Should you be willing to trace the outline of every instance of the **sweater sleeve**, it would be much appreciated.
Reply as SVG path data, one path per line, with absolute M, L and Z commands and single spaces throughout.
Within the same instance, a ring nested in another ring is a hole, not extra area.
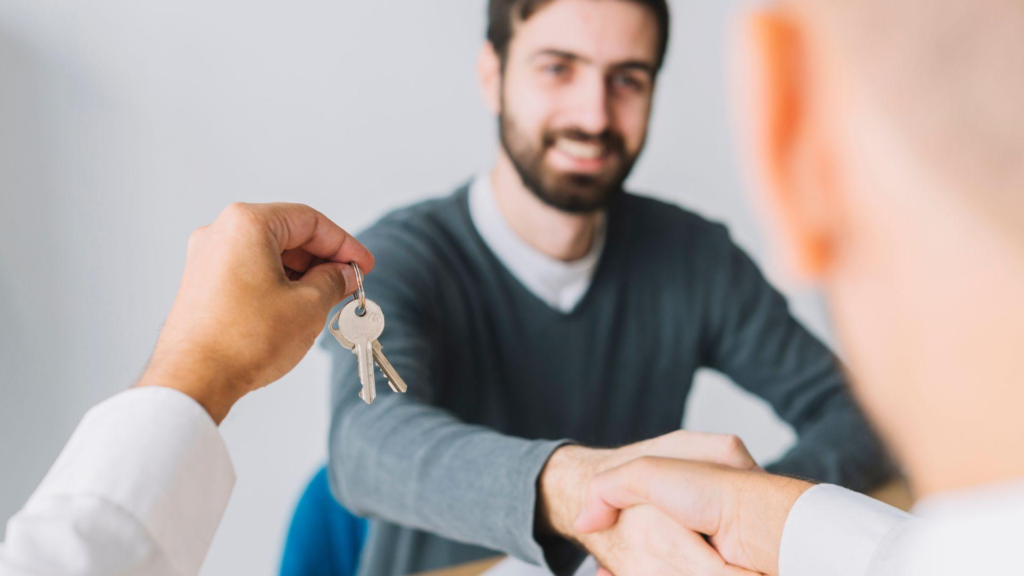
M 725 228 L 719 227 L 718 258 L 713 264 L 714 287 L 709 297 L 709 324 L 705 344 L 705 363 L 728 376 L 744 388 L 768 401 L 780 417 L 793 426 L 798 436 L 798 443 L 777 462 L 768 466 L 769 471 L 837 484 L 859 491 L 869 490 L 890 477 L 894 469 L 883 448 L 854 402 L 845 384 L 841 364 L 831 351 L 793 317 L 784 298 L 766 280 L 751 259 L 729 239 Z
M 364 240 L 377 256 L 378 266 L 366 279 L 367 294 L 385 311 L 386 328 L 380 339 L 385 355 L 408 384 L 408 394 L 392 394 L 380 377 L 377 388 L 384 391 L 367 407 L 357 396 L 360 387 L 353 353 L 344 349 L 328 334 L 322 341 L 332 356 L 332 416 L 329 443 L 329 476 L 332 490 L 341 503 L 356 514 L 428 531 L 452 540 L 498 550 L 534 564 L 549 566 L 545 549 L 534 536 L 537 479 L 552 452 L 566 442 L 557 440 L 529 440 L 505 435 L 488 428 L 463 422 L 450 412 L 438 406 L 438 400 L 452 393 L 454 387 L 437 375 L 444 373 L 437 365 L 438 331 L 445 329 L 445 322 L 431 304 L 438 296 L 438 257 L 423 247 L 422 243 L 374 235 Z

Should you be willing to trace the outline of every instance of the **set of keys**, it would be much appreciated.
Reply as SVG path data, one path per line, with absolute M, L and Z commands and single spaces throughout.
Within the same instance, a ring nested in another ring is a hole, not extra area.
M 405 393 L 408 387 L 384 355 L 378 339 L 383 331 L 385 323 L 383 313 L 379 305 L 367 298 L 363 284 L 363 276 L 357 264 L 353 262 L 352 266 L 355 272 L 357 289 L 352 301 L 335 314 L 328 325 L 329 330 L 343 347 L 350 350 L 357 356 L 358 373 L 362 388 L 358 396 L 367 404 L 371 404 L 376 396 L 374 364 L 375 362 L 387 379 L 392 390 L 397 393 Z

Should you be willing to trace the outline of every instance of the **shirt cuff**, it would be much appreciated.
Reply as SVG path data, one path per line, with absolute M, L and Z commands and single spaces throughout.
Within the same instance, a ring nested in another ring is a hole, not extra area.
M 42 483 L 26 505 L 27 510 L 53 496 L 86 495 L 105 499 L 117 505 L 140 522 L 181 573 L 197 573 L 203 561 L 222 517 L 235 482 L 235 473 L 225 444 L 215 423 L 201 406 L 185 394 L 164 387 L 144 387 L 125 391 L 94 407 L 87 413 Z
M 863 576 L 881 544 L 894 529 L 913 517 L 909 514 L 861 494 L 834 485 L 822 484 L 811 488 L 801 495 L 790 512 L 785 525 L 779 555 L 779 576 L 819 576 L 824 573 L 833 576 Z

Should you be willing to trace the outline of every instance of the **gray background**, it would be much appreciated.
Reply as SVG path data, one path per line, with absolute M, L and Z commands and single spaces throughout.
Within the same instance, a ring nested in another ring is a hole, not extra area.
M 189 231 L 211 221 L 228 202 L 286 200 L 312 204 L 350 230 L 360 230 L 391 208 L 445 192 L 488 163 L 494 152 L 495 125 L 480 102 L 473 67 L 484 29 L 483 0 L 355 2 L 315 0 L 229 2 L 225 0 L 178 0 L 173 2 L 0 0 L 0 518 L 7 518 L 22 505 L 88 407 L 129 386 L 142 370 L 176 290 Z M 674 1 L 673 43 L 659 88 L 648 148 L 638 165 L 630 186 L 686 205 L 729 224 L 739 242 L 764 263 L 763 236 L 749 207 L 732 141 L 725 69 L 728 26 L 738 1 Z M 269 574 L 275 572 L 288 519 L 305 481 L 324 459 L 328 417 L 326 356 L 317 349 L 279 384 L 244 399 L 222 426 L 240 479 L 204 570 L 209 574 Z M 762 402 L 750 398 L 719 377 L 702 374 L 685 419 L 688 428 L 739 433 L 761 461 L 778 455 L 793 439 Z M 792 300 L 799 314 L 822 334 L 822 306 L 813 294 L 800 293 Z

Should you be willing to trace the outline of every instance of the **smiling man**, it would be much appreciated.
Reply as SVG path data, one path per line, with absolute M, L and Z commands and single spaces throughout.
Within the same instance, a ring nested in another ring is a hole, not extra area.
M 668 41 L 669 17 L 665 0 L 491 0 L 487 41 L 479 57 L 479 76 L 486 103 L 499 119 L 501 145 L 492 168 L 449 196 L 393 212 L 360 237 L 381 263 L 365 286 L 389 316 L 388 333 L 382 341 L 389 359 L 409 384 L 409 395 L 381 395 L 370 410 L 361 404 L 353 355 L 328 341 L 334 357 L 330 476 L 335 495 L 351 510 L 374 519 L 359 570 L 364 574 L 406 574 L 505 553 L 563 572 L 582 559 L 576 543 L 606 559 L 617 550 L 651 541 L 643 531 L 667 534 L 674 528 L 642 510 L 615 530 L 583 537 L 572 530 L 586 481 L 596 472 L 645 452 L 743 463 L 736 439 L 679 434 L 613 451 L 587 447 L 625 445 L 677 431 L 696 369 L 716 368 L 768 402 L 798 432 L 798 444 L 769 469 L 866 490 L 885 478 L 891 466 L 843 387 L 841 368 L 832 353 L 790 316 L 785 300 L 768 285 L 752 261 L 732 243 L 725 228 L 681 208 L 628 193 L 622 187 L 645 143 L 655 86 Z

